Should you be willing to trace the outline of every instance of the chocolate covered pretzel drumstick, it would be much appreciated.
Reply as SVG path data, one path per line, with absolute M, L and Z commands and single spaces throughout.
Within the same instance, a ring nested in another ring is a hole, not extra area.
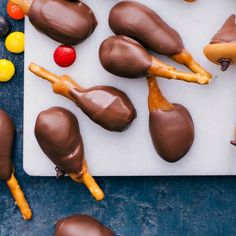
M 209 79 L 207 75 L 199 73 L 197 74 L 185 72 L 177 71 L 175 68 L 164 63 L 158 59 L 150 55 L 144 47 L 136 41 L 126 36 L 119 35 L 115 36 L 112 36 L 103 41 L 100 47 L 99 51 L 99 55 L 100 61 L 103 67 L 109 72 L 115 75 L 123 77 L 132 78 L 136 78 L 144 76 L 150 76 L 161 77 L 170 79 L 181 80 L 194 83 L 205 84 L 209 82 Z
M 55 236 L 115 236 L 111 229 L 110 229 L 94 218 L 90 216 L 86 215 L 73 215 L 71 216 L 70 216 L 60 220 L 56 223 Z
M 105 197 L 103 192 L 94 179 L 89 173 L 88 171 L 86 162 L 84 158 L 84 150 L 83 141 L 80 132 L 79 124 L 77 119 L 75 115 L 71 112 L 61 107 L 53 107 L 49 109 L 44 111 L 43 111 L 38 115 L 35 126 L 35 135 L 38 142 L 40 146 L 43 151 L 47 156 L 57 167 L 57 176 L 67 174 L 75 181 L 80 183 L 84 183 L 87 187 L 96 200 L 99 201 Z
M 209 44 L 205 46 L 204 51 L 205 56 L 212 62 L 221 66 L 221 71 L 226 71 L 229 67 L 231 65 L 236 64 L 236 17 L 234 14 L 230 16 L 219 30 L 214 36 L 211 40 Z
M 75 45 L 80 43 L 91 35 L 95 29 L 97 25 L 97 21 L 93 12 L 87 5 L 82 2 L 78 0 L 69 1 L 63 0 L 12 0 L 10 1 L 18 5 L 19 5 L 28 17 L 33 26 L 38 30 L 54 40 L 64 44 L 71 45 Z
M 31 72 L 44 79 L 52 83 L 52 87 L 54 92 L 62 95 L 68 98 L 74 102 L 90 119 L 104 128 L 111 131 L 122 131 L 128 127 L 136 117 L 136 111 L 132 103 L 127 95 L 123 92 L 113 87 L 107 86 L 96 86 L 86 89 L 79 86 L 76 82 L 66 75 L 58 76 L 35 64 L 30 64 L 29 69 Z
M 169 162 L 175 162 L 179 160 L 184 157 L 191 147 L 194 139 L 194 127 L 192 119 L 190 114 L 187 109 L 183 106 L 179 104 L 173 104 L 167 101 L 167 100 L 162 94 L 157 84 L 155 77 L 147 77 L 149 89 L 148 105 L 150 114 L 149 115 L 149 129 L 151 136 L 153 144 L 158 154 L 165 160 Z
M 20 210 L 23 218 L 26 220 L 30 220 L 32 216 L 32 212 L 28 203 L 27 202 L 19 184 L 14 174 L 14 170 L 11 158 L 12 154 L 12 149 L 14 140 L 15 128 L 13 123 L 11 119 L 7 113 L 2 110 L 0 110 L 0 179 L 5 180 L 16 202 L 16 203 Z
M 192 71 L 197 74 L 201 75 L 206 78 L 208 83 L 211 79 L 211 75 L 194 60 L 191 55 L 184 47 L 183 42 L 179 34 L 172 28 L 158 15 L 154 11 L 143 5 L 137 2 L 133 1 L 124 1 L 118 3 L 111 9 L 109 17 L 109 24 L 113 32 L 118 35 L 125 35 L 130 37 L 136 40 L 146 47 L 156 52 L 157 53 L 169 56 L 177 62 L 186 66 Z

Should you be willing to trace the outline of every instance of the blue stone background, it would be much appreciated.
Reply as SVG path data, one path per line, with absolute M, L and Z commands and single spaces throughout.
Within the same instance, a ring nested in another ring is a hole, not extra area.
M 98 204 L 83 185 L 79 185 L 66 178 L 60 179 L 31 177 L 24 173 L 22 166 L 23 126 L 23 73 L 24 55 L 14 55 L 6 51 L 4 45 L 4 40 L 0 40 L 0 57 L 12 60 L 16 66 L 16 76 L 8 83 L 0 83 L 0 108 L 6 110 L 12 117 L 17 128 L 16 140 L 13 155 L 17 177 L 33 210 L 33 219 L 29 222 L 24 221 L 10 194 L 4 182 L 0 182 L 0 236 L 46 236 L 53 235 L 55 222 L 62 217 L 77 213 L 82 213 L 92 215 L 114 230 L 117 235 L 128 236 L 154 236 L 159 235 L 163 236 L 178 235 L 236 235 L 235 218 L 236 206 L 236 177 L 130 177 L 96 178 L 106 194 L 106 199 Z M 11 21 L 13 31 L 23 31 L 23 21 Z M 5 9 L 7 0 L 0 0 L 0 15 L 6 15 Z

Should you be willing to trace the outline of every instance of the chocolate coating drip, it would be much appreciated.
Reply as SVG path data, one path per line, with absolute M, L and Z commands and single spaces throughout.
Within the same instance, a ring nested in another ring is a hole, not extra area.
M 28 13 L 29 18 L 32 24 L 40 31 L 44 33 L 51 38 L 61 43 L 71 45 L 75 45 L 82 42 L 91 35 L 96 27 L 97 23 L 96 19 L 93 13 L 89 7 L 80 1 L 76 0 L 71 1 L 59 0 L 33 0 L 32 4 Z
M 115 75 L 123 77 L 133 78 L 145 76 L 152 63 L 151 57 L 145 49 L 139 43 L 132 39 L 128 37 L 124 36 L 111 36 L 102 43 L 100 47 L 99 53 L 100 61 L 104 68 L 109 72 Z
M 104 128 L 111 131 L 121 131 L 128 127 L 129 124 L 133 121 L 136 116 L 136 111 L 132 103 L 128 97 L 125 93 L 115 88 L 107 86 L 97 86 L 90 88 L 83 91 L 79 91 L 76 89 L 72 89 L 70 93 L 75 100 L 77 105 L 82 109 L 84 113 L 88 116 L 95 122 L 102 126 Z
M 89 216 L 85 215 L 74 215 L 61 220 L 57 222 L 55 236 L 115 236 L 115 234 L 108 228 L 95 219 Z
M 13 123 L 11 119 L 7 113 L 2 110 L 0 110 L 0 179 L 7 181 L 11 178 L 12 172 L 12 163 L 11 158 L 12 152 L 12 148 L 14 140 L 15 128 Z
M 82 167 L 82 163 L 84 155 L 83 143 L 82 138 L 80 133 L 79 124 L 77 119 L 74 114 L 67 110 L 63 108 L 59 107 L 53 107 L 49 109 L 40 113 L 37 118 L 35 128 L 35 135 L 38 142 L 40 146 L 44 152 L 49 158 L 59 169 L 68 174 L 73 173 L 80 174 Z
M 235 15 L 231 15 L 226 21 L 219 31 L 217 33 L 212 39 L 210 43 L 212 44 L 221 43 L 225 43 L 236 42 L 236 28 Z
M 189 150 L 192 145 L 194 138 L 194 127 L 192 119 L 190 114 L 184 106 L 177 104 L 173 104 L 174 108 L 170 110 L 165 111 L 160 109 L 151 112 L 149 118 L 149 126 L 150 132 L 154 146 L 158 154 L 165 160 L 169 162 L 175 162 L 182 158 Z
M 109 24 L 114 33 L 121 35 L 126 35 L 137 40 L 143 45 L 148 48 L 158 53 L 166 55 L 173 55 L 181 53 L 184 47 L 182 40 L 179 34 L 172 28 L 166 23 L 153 11 L 147 7 L 139 3 L 131 1 L 124 1 L 115 5 L 111 10 L 109 18 Z

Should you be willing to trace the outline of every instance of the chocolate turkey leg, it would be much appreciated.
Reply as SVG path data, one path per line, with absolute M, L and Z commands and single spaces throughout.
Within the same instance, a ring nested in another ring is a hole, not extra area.
M 130 37 L 136 40 L 146 47 L 160 54 L 167 55 L 169 56 L 177 62 L 186 66 L 195 73 L 205 75 L 210 81 L 211 75 L 197 63 L 194 60 L 184 47 L 183 42 L 180 36 L 177 31 L 172 28 L 158 15 L 154 11 L 143 5 L 134 1 L 124 1 L 118 3 L 111 9 L 109 17 L 109 24 L 114 33 L 118 35 L 125 35 Z
M 55 236 L 115 236 L 115 235 L 111 230 L 94 218 L 90 216 L 84 215 L 73 215 L 71 216 L 70 216 L 60 220 L 56 223 Z
M 22 216 L 25 220 L 30 220 L 32 216 L 32 212 L 29 205 L 26 200 L 24 194 L 21 189 L 19 185 L 17 180 L 14 175 L 14 170 L 11 158 L 14 139 L 15 129 L 14 125 L 11 119 L 8 115 L 7 113 L 2 110 L 0 110 L 0 179 L 5 180 L 21 212 Z
M 121 131 L 127 128 L 132 122 L 136 116 L 136 111 L 132 103 L 126 94 L 120 90 L 113 87 L 107 86 L 95 86 L 88 89 L 85 89 L 81 87 L 73 80 L 68 76 L 65 75 L 60 77 L 55 75 L 41 67 L 35 64 L 31 64 L 29 67 L 29 70 L 40 77 L 49 81 L 52 83 L 53 91 L 58 94 L 60 94 L 70 99 L 92 120 L 104 128 L 111 131 Z
M 154 147 L 159 155 L 165 160 L 169 162 L 175 162 L 181 159 L 188 152 L 192 145 L 194 138 L 194 127 L 192 119 L 190 114 L 187 109 L 183 106 L 179 104 L 172 104 L 168 102 L 161 92 L 154 77 L 148 77 L 149 93 L 148 102 L 150 114 L 149 117 L 149 128 Z
M 100 201 L 104 198 L 104 194 L 93 178 L 88 172 L 86 163 L 84 159 L 84 152 L 83 141 L 80 132 L 79 124 L 77 119 L 73 113 L 61 107 L 53 107 L 49 109 L 40 113 L 37 118 L 35 126 L 35 135 L 38 142 L 40 146 L 43 151 L 53 163 L 57 166 L 57 170 L 61 173 L 67 173 L 71 178 L 77 182 L 83 182 L 88 188 L 96 200 Z
M 131 78 L 135 78 L 143 76 L 151 76 L 162 77 L 170 79 L 182 80 L 188 82 L 198 83 L 201 84 L 205 84 L 209 82 L 209 77 L 204 74 L 199 73 L 199 74 L 177 71 L 175 68 L 164 63 L 149 54 L 143 46 L 136 41 L 128 37 L 119 35 L 120 36 L 112 36 L 103 41 L 100 47 L 99 53 L 100 61 L 103 67 L 109 72 L 116 75 L 123 77 Z
M 235 64 L 236 64 L 236 17 L 235 15 L 231 15 L 226 21 L 221 28 L 211 40 L 209 44 L 204 48 L 204 53 L 207 58 L 212 62 L 221 66 L 221 71 L 226 71 L 230 65 Z
M 80 1 L 76 0 L 71 1 L 59 0 L 10 0 L 14 3 L 20 6 L 24 12 L 28 15 L 30 21 L 34 27 L 38 30 L 42 32 L 54 40 L 64 44 L 71 45 L 75 45 L 80 43 L 90 36 L 93 32 L 97 25 L 97 21 L 91 9 L 85 4 Z

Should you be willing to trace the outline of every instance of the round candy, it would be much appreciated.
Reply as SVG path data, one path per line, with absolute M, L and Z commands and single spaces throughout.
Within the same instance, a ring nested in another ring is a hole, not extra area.
M 74 48 L 70 46 L 65 45 L 61 45 L 55 50 L 54 55 L 54 60 L 57 65 L 61 67 L 68 67 L 73 64 L 76 58 L 76 52 Z
M 14 76 L 15 72 L 15 68 L 14 64 L 10 61 L 5 59 L 0 59 L 0 81 L 2 82 L 6 82 L 8 81 Z
M 10 31 L 10 24 L 6 18 L 1 16 L 0 17 L 0 37 L 3 37 L 7 35 Z
M 5 44 L 6 47 L 8 51 L 12 52 L 13 53 L 22 53 L 24 50 L 24 33 L 20 32 L 14 32 L 10 34 L 9 34 L 6 39 Z
M 17 5 L 9 1 L 7 5 L 7 12 L 8 14 L 12 19 L 19 20 L 23 19 L 25 15 L 21 8 Z

